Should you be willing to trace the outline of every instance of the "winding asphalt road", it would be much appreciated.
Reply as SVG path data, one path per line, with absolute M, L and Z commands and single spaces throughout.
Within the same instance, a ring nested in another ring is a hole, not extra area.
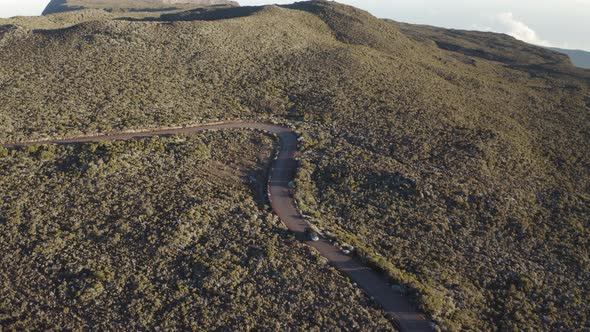
M 429 321 L 407 298 L 392 288 L 384 276 L 368 267 L 355 257 L 344 254 L 341 250 L 324 238 L 316 242 L 308 241 L 304 235 L 304 229 L 309 226 L 296 208 L 295 203 L 289 192 L 288 183 L 294 180 L 298 163 L 295 157 L 298 145 L 298 136 L 291 128 L 268 123 L 229 122 L 227 123 L 216 123 L 182 128 L 153 130 L 143 132 L 121 133 L 36 142 L 30 142 L 1 145 L 6 148 L 13 148 L 41 144 L 56 144 L 60 145 L 111 140 L 128 140 L 156 136 L 164 136 L 194 133 L 209 130 L 234 129 L 254 129 L 272 133 L 278 136 L 280 140 L 281 148 L 273 165 L 269 176 L 268 191 L 272 208 L 286 226 L 296 234 L 297 238 L 314 248 L 337 269 L 346 275 L 378 303 L 400 331 L 434 331 Z

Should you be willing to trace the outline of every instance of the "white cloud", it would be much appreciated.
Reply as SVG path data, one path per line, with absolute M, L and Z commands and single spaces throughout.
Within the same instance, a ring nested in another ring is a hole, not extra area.
M 532 44 L 543 46 L 552 46 L 551 43 L 539 37 L 537 33 L 525 23 L 515 18 L 511 12 L 499 13 L 495 18 L 501 26 L 505 33 L 509 34 L 515 38 L 526 42 Z

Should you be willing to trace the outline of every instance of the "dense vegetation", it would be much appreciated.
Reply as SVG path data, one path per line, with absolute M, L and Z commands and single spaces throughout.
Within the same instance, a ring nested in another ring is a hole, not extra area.
M 331 2 L 315 1 L 291 5 L 189 12 L 139 20 L 100 20 L 60 30 L 34 31 L 29 27 L 4 26 L 0 33 L 0 140 L 9 141 L 229 119 L 289 120 L 307 133 L 297 195 L 301 208 L 318 223 L 359 248 L 370 260 L 413 291 L 428 314 L 445 330 L 578 330 L 589 328 L 590 268 L 590 155 L 590 72 L 573 67 L 565 55 L 529 45 L 504 35 L 447 30 L 379 20 L 362 11 Z
M 81 329 L 104 330 L 208 330 L 221 329 L 236 330 L 331 329 L 337 326 L 348 329 L 389 330 L 391 325 L 363 294 L 332 268 L 291 237 L 281 223 L 264 207 L 263 192 L 266 182 L 266 168 L 273 146 L 272 140 L 261 134 L 233 132 L 216 132 L 189 137 L 157 138 L 138 141 L 62 146 L 33 147 L 11 152 L 0 159 L 0 248 L 0 326 L 9 330 L 77 330 Z

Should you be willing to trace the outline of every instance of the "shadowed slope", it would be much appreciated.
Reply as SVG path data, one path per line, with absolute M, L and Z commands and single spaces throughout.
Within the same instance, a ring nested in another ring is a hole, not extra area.
M 188 21 L 199 20 L 210 21 L 221 20 L 244 17 L 252 15 L 263 10 L 264 7 L 255 6 L 242 6 L 240 7 L 216 9 L 218 8 L 202 8 L 171 14 L 164 14 L 158 19 L 166 21 Z
M 574 68 L 570 58 L 557 50 L 538 46 L 525 43 L 505 34 L 486 32 L 446 29 L 430 26 L 406 24 L 385 20 L 393 24 L 410 37 L 419 42 L 433 44 L 441 49 L 462 54 L 468 56 L 502 63 L 517 69 L 524 70 L 536 75 L 541 75 L 552 73 L 558 76 L 574 77 L 584 80 L 590 80 L 590 72 L 579 68 Z

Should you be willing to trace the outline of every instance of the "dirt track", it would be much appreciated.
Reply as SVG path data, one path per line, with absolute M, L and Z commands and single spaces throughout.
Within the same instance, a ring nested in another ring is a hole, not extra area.
M 254 129 L 269 132 L 279 136 L 281 147 L 276 159 L 273 163 L 271 172 L 269 176 L 268 191 L 272 208 L 286 226 L 296 234 L 297 238 L 314 248 L 336 268 L 346 275 L 378 303 L 400 331 L 434 331 L 428 319 L 411 304 L 408 298 L 392 288 L 385 277 L 365 265 L 353 256 L 347 255 L 323 237 L 317 242 L 306 241 L 303 231 L 308 225 L 296 208 L 294 200 L 289 193 L 288 183 L 294 180 L 298 163 L 295 157 L 298 144 L 298 136 L 292 129 L 283 126 L 267 123 L 234 122 L 236 123 L 218 123 L 181 128 L 156 130 L 128 133 L 121 133 L 36 142 L 30 142 L 14 144 L 2 144 L 3 147 L 10 148 L 40 144 L 66 144 L 113 140 L 128 140 L 146 137 L 195 133 L 207 130 L 236 129 Z

